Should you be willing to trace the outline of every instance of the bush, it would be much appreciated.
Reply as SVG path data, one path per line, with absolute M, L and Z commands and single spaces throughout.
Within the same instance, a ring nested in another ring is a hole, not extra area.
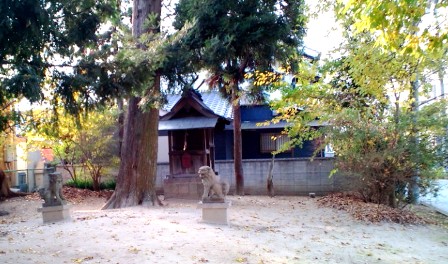
M 94 190 L 93 186 L 93 182 L 92 179 L 79 179 L 75 181 L 74 181 L 71 179 L 65 183 L 65 186 L 67 186 L 81 189 L 85 189 Z M 116 181 L 111 179 L 101 183 L 100 186 L 100 190 L 114 190 L 116 185 Z
M 447 106 L 443 102 L 420 108 L 418 113 L 402 111 L 399 117 L 384 115 L 377 115 L 367 112 L 362 113 L 352 109 L 346 109 L 333 120 L 333 125 L 327 128 L 327 140 L 330 140 L 337 155 L 335 165 L 338 170 L 348 175 L 355 176 L 358 189 L 365 201 L 386 204 L 395 207 L 415 201 L 419 194 L 431 192 L 431 182 L 435 179 L 445 177 L 445 173 L 448 141 L 446 135 L 447 119 L 442 110 Z
M 100 189 L 111 190 L 115 190 L 116 185 L 116 181 L 112 179 L 108 179 L 110 180 L 105 181 L 100 184 Z

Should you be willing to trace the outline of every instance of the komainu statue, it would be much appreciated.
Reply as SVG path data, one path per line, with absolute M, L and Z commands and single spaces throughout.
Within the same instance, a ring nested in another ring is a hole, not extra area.
M 202 201 L 206 203 L 209 202 L 224 202 L 225 196 L 228 194 L 230 186 L 227 181 L 221 181 L 220 177 L 216 175 L 211 167 L 207 166 L 201 166 L 198 171 L 199 177 L 200 177 L 204 187 L 204 191 L 202 197 Z
M 59 173 L 50 173 L 49 176 L 49 184 L 48 189 L 44 188 L 39 189 L 38 191 L 42 199 L 46 202 L 42 205 L 45 207 L 50 206 L 55 206 L 62 205 L 66 204 L 66 201 L 62 194 L 62 175 Z

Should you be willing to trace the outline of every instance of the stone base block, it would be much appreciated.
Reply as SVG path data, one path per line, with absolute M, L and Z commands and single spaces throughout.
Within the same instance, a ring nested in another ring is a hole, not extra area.
M 228 223 L 228 216 L 227 212 L 229 207 L 231 206 L 231 202 L 229 201 L 222 202 L 216 203 L 205 203 L 201 202 L 199 202 L 197 208 L 203 209 L 202 210 L 202 221 L 206 223 L 217 224 L 222 224 L 227 225 Z
M 195 177 L 191 176 L 192 177 L 187 177 L 175 178 L 171 177 L 163 180 L 163 184 L 164 198 L 167 199 L 171 198 L 180 199 L 186 199 L 197 200 L 201 199 L 203 192 L 203 185 L 199 177 L 198 178 L 196 174 Z
M 70 210 L 71 206 L 67 205 L 60 205 L 56 206 L 50 206 L 46 207 L 38 208 L 38 212 L 42 212 L 43 222 L 46 223 L 56 222 L 71 219 L 70 212 Z

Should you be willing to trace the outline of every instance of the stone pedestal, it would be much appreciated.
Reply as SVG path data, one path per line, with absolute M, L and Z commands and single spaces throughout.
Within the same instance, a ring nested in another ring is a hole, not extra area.
M 227 212 L 229 207 L 231 206 L 231 202 L 229 201 L 222 202 L 216 203 L 205 203 L 201 202 L 199 202 L 197 208 L 203 209 L 202 210 L 202 221 L 205 223 L 218 224 L 222 224 L 227 225 L 228 223 L 228 216 Z
M 38 207 L 38 212 L 42 212 L 43 222 L 46 223 L 56 222 L 71 219 L 70 212 L 70 210 L 71 206 L 67 205 L 59 205 L 55 206 L 50 206 L 39 208 Z
M 177 175 L 175 176 L 177 177 L 171 176 L 163 180 L 164 199 L 168 199 L 172 198 L 179 199 L 187 199 L 196 200 L 201 199 L 203 192 L 203 185 L 200 178 L 195 175 L 185 175 L 181 176 Z

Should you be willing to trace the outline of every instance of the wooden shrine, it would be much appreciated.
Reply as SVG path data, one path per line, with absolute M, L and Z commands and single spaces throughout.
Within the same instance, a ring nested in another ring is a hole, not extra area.
M 168 135 L 169 149 L 169 166 L 170 170 L 163 183 L 165 198 L 198 199 L 201 197 L 203 190 L 202 184 L 197 174 L 199 167 L 206 165 L 214 169 L 215 156 L 214 135 L 215 130 L 219 129 L 223 130 L 225 125 L 230 121 L 212 111 L 202 100 L 200 94 L 193 90 L 188 90 L 172 108 L 170 112 L 160 117 L 159 126 L 159 131 L 167 131 Z

